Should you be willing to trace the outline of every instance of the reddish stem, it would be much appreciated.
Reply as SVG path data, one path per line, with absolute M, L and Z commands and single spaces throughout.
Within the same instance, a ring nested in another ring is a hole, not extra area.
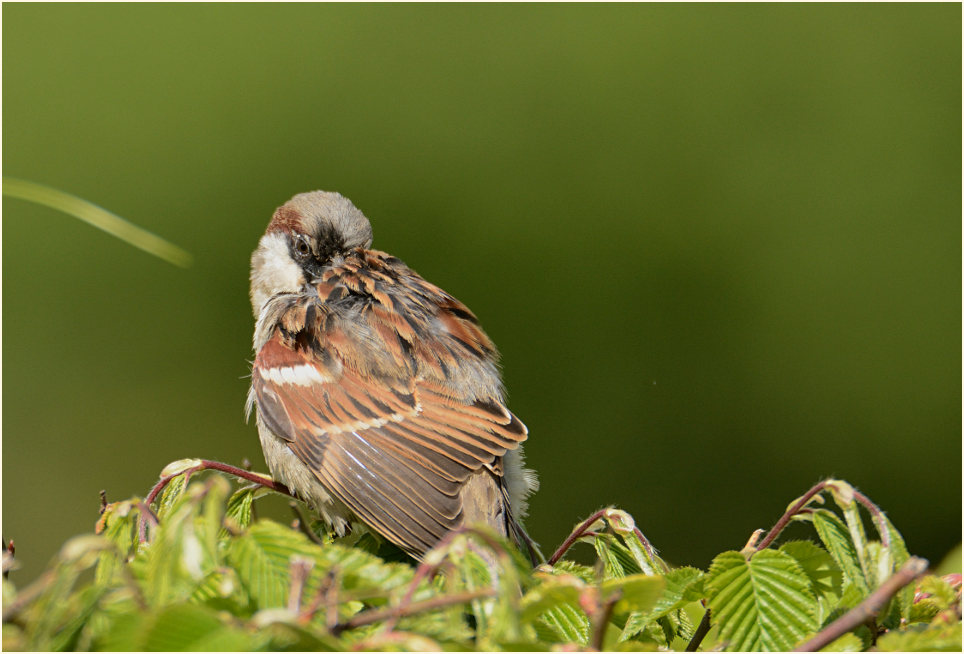
M 706 608 L 703 616 L 693 636 L 684 650 L 688 652 L 693 652 L 697 651 L 701 643 L 711 628 L 711 610 Z
M 655 549 L 644 535 L 639 528 L 634 526 L 634 532 L 637 537 L 652 560 L 660 564 L 664 572 L 669 572 L 669 567 L 663 560 L 658 557 Z
M 372 609 L 356 614 L 343 623 L 336 624 L 332 630 L 333 634 L 337 635 L 346 630 L 374 623 L 383 620 L 390 619 L 394 622 L 400 618 L 426 611 L 457 604 L 467 603 L 476 599 L 494 596 L 498 592 L 491 588 L 472 590 L 445 596 L 435 597 L 415 603 L 382 609 Z
M 564 541 L 552 556 L 548 559 L 547 563 L 551 566 L 558 562 L 568 549 L 570 549 L 576 541 L 584 535 L 595 522 L 603 517 L 608 509 L 603 509 L 596 512 L 575 528 L 568 538 Z
M 826 487 L 826 482 L 821 481 L 815 485 L 791 507 L 787 510 L 770 531 L 757 545 L 755 549 L 759 551 L 768 547 L 777 537 L 788 524 L 793 517 L 798 514 L 809 501 Z
M 199 464 L 176 473 L 164 477 L 158 481 L 148 494 L 145 504 L 149 511 L 150 505 L 154 503 L 158 496 L 171 481 L 184 474 L 186 481 L 194 473 L 206 470 L 217 470 L 254 483 L 279 493 L 284 494 L 298 499 L 296 495 L 286 486 L 278 482 L 235 466 L 211 460 L 200 460 Z M 142 517 L 139 521 L 139 540 L 143 543 L 146 539 L 146 524 Z M 157 524 L 157 518 L 152 513 L 154 523 Z
M 597 603 L 592 619 L 592 624 L 591 647 L 598 651 L 603 651 L 606 628 L 612 615 L 613 609 L 615 605 L 621 597 L 622 591 L 617 591 L 605 600 L 601 602 Z
M 854 498 L 864 506 L 872 516 L 881 537 L 881 545 L 889 550 L 891 544 L 889 530 L 885 521 L 883 511 L 861 492 L 854 490 Z

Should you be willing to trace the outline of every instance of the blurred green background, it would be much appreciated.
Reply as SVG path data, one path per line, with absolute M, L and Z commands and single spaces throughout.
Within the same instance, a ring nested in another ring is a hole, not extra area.
M 255 428 L 243 422 L 252 329 L 247 282 L 249 256 L 274 209 L 297 191 L 340 190 L 370 217 L 377 247 L 391 252 L 472 307 L 502 351 L 511 407 L 531 428 L 527 459 L 542 475 L 529 526 L 550 552 L 582 517 L 610 502 L 628 510 L 669 561 L 704 566 L 720 550 L 742 547 L 753 529 L 770 527 L 789 502 L 826 475 L 847 478 L 888 511 L 913 551 L 937 561 L 961 536 L 961 5 L 89 5 L 3 5 L 3 173 L 56 187 L 95 202 L 191 250 L 195 266 L 178 270 L 58 212 L 8 198 L 3 201 L 3 537 L 16 540 L 20 581 L 36 575 L 67 536 L 93 528 L 101 488 L 114 500 L 147 492 L 166 463 L 187 456 L 263 464 Z

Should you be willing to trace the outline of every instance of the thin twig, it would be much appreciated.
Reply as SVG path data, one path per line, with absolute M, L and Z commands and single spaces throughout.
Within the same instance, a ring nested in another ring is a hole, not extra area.
M 815 485 L 792 506 L 787 510 L 770 531 L 756 546 L 756 551 L 763 550 L 769 546 L 789 523 L 792 518 L 799 513 L 808 502 L 817 494 L 826 488 L 826 482 L 822 481 Z
M 243 469 L 238 467 L 211 460 L 201 460 L 198 465 L 163 478 L 153 487 L 146 500 L 150 505 L 154 502 L 158 494 L 175 478 L 181 475 L 187 475 L 206 470 L 218 470 L 255 483 L 276 492 L 297 498 L 297 496 L 283 484 L 267 477 Z
M 864 506 L 872 516 L 881 537 L 881 545 L 888 550 L 890 549 L 890 533 L 882 510 L 861 492 L 854 490 L 854 498 Z
M 301 512 L 298 501 L 291 501 L 289 505 L 297 520 L 299 528 L 311 541 L 318 545 L 323 545 L 325 544 L 309 526 L 304 514 Z
M 330 632 L 334 629 L 338 622 L 338 611 L 340 583 L 340 569 L 334 566 L 330 571 L 329 582 L 325 588 L 324 597 L 326 608 L 326 627 Z
M 423 560 L 416 569 L 413 578 L 408 587 L 405 594 L 400 602 L 399 607 L 404 607 L 410 604 L 415 593 L 419 585 L 423 580 L 431 578 L 445 559 L 435 563 L 429 563 Z M 390 619 L 385 626 L 386 631 L 393 630 L 398 621 L 397 617 Z
M 550 566 L 558 562 L 568 549 L 572 547 L 575 542 L 584 535 L 587 530 L 597 521 L 603 517 L 608 509 L 603 509 L 596 512 L 575 528 L 568 538 L 567 538 L 547 561 Z
M 593 617 L 593 628 L 590 645 L 594 649 L 598 651 L 603 651 L 606 628 L 613 611 L 614 606 L 622 596 L 622 592 L 618 591 L 613 593 L 605 600 L 597 604 Z
M 707 607 L 702 619 L 685 649 L 688 652 L 693 652 L 697 651 L 701 643 L 711 628 L 711 610 Z
M 495 540 L 486 533 L 473 527 L 463 526 L 447 533 L 429 552 L 441 551 L 449 547 L 456 537 L 465 534 L 472 534 L 479 538 L 494 551 L 502 562 L 507 565 L 512 565 L 511 559 L 507 551 Z M 447 555 L 443 555 L 440 559 L 434 562 L 429 562 L 434 558 L 426 555 L 419 564 L 405 594 L 396 609 L 403 609 L 411 602 L 420 583 L 424 580 L 432 577 L 447 560 Z M 392 631 L 398 623 L 398 616 L 390 618 L 385 626 L 385 631 Z
M 147 523 L 150 522 L 153 527 L 159 526 L 159 518 L 150 507 L 148 503 L 144 501 L 138 501 L 136 504 L 139 510 L 138 522 L 139 536 L 139 542 L 146 542 L 146 533 Z
M 476 590 L 436 597 L 402 606 L 366 611 L 357 614 L 345 622 L 334 625 L 332 633 L 337 635 L 344 631 L 388 619 L 395 619 L 451 605 L 466 603 L 476 599 L 495 596 L 497 590 L 490 588 Z
M 328 600 L 329 614 L 331 609 L 330 602 L 329 591 L 331 587 L 336 586 L 337 566 L 333 566 L 328 571 L 321 581 L 317 590 L 311 602 L 306 609 L 302 611 L 298 617 L 299 623 L 304 624 L 309 623 L 320 608 L 323 601 Z M 329 628 L 333 625 L 329 624 Z
M 161 478 L 150 491 L 145 501 L 148 507 L 155 502 L 158 496 L 171 481 L 184 474 L 186 484 L 192 474 L 206 470 L 217 470 L 241 478 L 282 494 L 298 499 L 296 495 L 285 485 L 267 477 L 243 469 L 238 467 L 211 460 L 200 460 L 199 464 L 173 474 Z M 143 520 L 139 520 L 139 540 L 142 542 L 146 540 L 146 526 Z
M 289 589 L 288 610 L 295 614 L 301 611 L 301 600 L 305 584 L 314 565 L 314 560 L 296 556 L 291 559 L 289 567 L 289 577 L 291 581 Z
M 397 608 L 403 608 L 411 602 L 420 583 L 424 580 L 433 577 L 446 558 L 442 558 L 434 563 L 427 562 L 424 557 L 419 564 L 406 592 Z M 466 533 L 474 533 L 486 539 L 487 544 L 492 544 L 501 551 L 501 547 L 473 528 L 463 526 L 449 532 L 433 547 L 431 551 L 441 550 L 447 548 L 457 536 Z M 392 631 L 398 622 L 398 617 L 393 617 L 386 623 L 386 631 Z
M 928 565 L 928 561 L 918 557 L 911 557 L 905 564 L 858 605 L 833 622 L 811 639 L 798 646 L 794 651 L 818 651 L 846 633 L 875 618 L 890 599 L 900 590 L 924 574 Z

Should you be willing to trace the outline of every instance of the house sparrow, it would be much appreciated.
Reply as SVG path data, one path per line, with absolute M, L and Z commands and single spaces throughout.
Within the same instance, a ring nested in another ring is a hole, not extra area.
M 527 511 L 527 497 L 539 486 L 534 472 L 523 467 L 522 442 L 528 437 L 525 425 L 506 408 L 495 348 L 468 307 L 418 275 L 397 258 L 369 248 L 373 239 L 369 221 L 349 200 L 337 193 L 318 191 L 296 195 L 275 212 L 251 259 L 250 293 L 255 319 L 253 379 L 247 402 L 248 414 L 255 405 L 261 443 L 271 474 L 308 503 L 342 536 L 352 520 L 358 520 L 418 559 L 450 531 L 462 525 L 482 523 L 532 550 L 520 523 Z

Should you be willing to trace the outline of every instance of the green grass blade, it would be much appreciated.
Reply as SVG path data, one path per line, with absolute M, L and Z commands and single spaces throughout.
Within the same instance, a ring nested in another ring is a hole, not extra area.
M 3 176 L 3 195 L 29 201 L 61 211 L 104 231 L 129 244 L 180 267 L 187 267 L 191 265 L 192 257 L 190 253 L 167 241 L 94 204 L 65 192 L 32 182 Z

